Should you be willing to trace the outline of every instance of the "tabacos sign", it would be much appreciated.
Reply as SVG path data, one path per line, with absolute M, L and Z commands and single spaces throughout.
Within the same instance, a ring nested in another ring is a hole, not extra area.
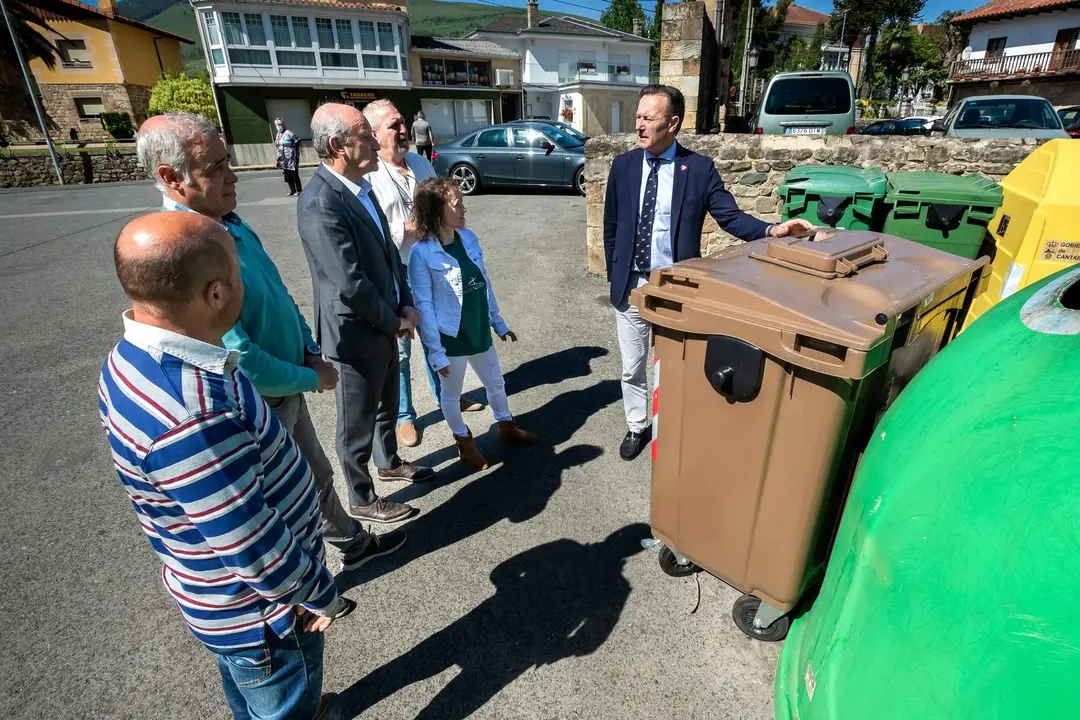
M 340 95 L 342 100 L 351 101 L 373 101 L 377 99 L 376 93 L 374 91 L 364 90 L 341 90 Z

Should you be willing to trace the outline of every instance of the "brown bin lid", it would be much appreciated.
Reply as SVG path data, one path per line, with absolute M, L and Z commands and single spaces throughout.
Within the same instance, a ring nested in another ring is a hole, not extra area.
M 903 239 L 875 232 L 826 229 L 802 238 L 763 239 L 735 246 L 715 257 L 688 260 L 652 273 L 649 284 L 641 287 L 634 300 L 647 318 L 656 325 L 696 333 L 724 332 L 709 330 L 708 314 L 776 330 L 785 336 L 798 335 L 865 352 L 874 349 L 895 325 L 893 318 L 920 303 L 929 308 L 935 293 L 959 278 L 972 275 L 988 262 L 987 258 L 969 260 Z M 767 352 L 785 355 L 772 348 L 761 346 Z M 695 310 L 691 318 L 682 307 Z

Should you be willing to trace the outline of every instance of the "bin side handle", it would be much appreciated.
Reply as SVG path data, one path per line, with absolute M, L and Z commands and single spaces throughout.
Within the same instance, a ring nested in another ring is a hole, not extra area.
M 790 331 L 781 331 L 780 336 L 782 349 L 790 355 L 789 359 L 794 360 L 802 367 L 833 376 L 840 376 L 839 371 L 847 366 L 847 352 L 841 358 L 814 349 L 812 357 L 805 352 L 809 348 L 807 342 L 809 338 Z

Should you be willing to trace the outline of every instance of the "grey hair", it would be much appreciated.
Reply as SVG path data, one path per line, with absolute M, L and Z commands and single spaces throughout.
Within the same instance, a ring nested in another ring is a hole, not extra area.
M 334 154 L 330 146 L 331 139 L 337 139 L 341 145 L 345 145 L 352 130 L 352 124 L 340 110 L 351 107 L 334 103 L 328 103 L 319 107 L 314 114 L 311 121 L 312 144 L 318 157 L 322 159 L 332 158 Z
M 363 113 L 366 119 L 374 131 L 381 123 L 383 117 L 389 110 L 398 110 L 391 100 L 385 98 L 376 100 L 366 105 L 363 109 Z
M 139 130 L 137 138 L 137 154 L 140 162 L 151 178 L 162 192 L 167 191 L 157 176 L 157 168 L 162 165 L 170 166 L 185 183 L 191 183 L 189 147 L 193 141 L 204 136 L 215 140 L 220 138 L 218 131 L 209 119 L 201 115 L 183 112 L 174 112 L 161 115 L 167 122 L 153 122 L 149 128 Z

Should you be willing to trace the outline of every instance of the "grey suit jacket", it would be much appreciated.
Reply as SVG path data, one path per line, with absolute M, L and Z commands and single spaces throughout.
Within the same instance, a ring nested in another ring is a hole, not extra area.
M 332 174 L 321 165 L 300 195 L 297 212 L 298 229 L 309 265 L 313 284 L 316 340 L 326 355 L 339 360 L 367 357 L 376 352 L 385 352 L 385 344 L 397 335 L 400 309 L 413 303 L 404 266 L 392 241 L 387 221 L 373 194 L 371 199 L 377 210 L 382 227 L 382 235 L 360 201 Z M 395 294 L 395 277 L 400 289 L 400 301 Z

